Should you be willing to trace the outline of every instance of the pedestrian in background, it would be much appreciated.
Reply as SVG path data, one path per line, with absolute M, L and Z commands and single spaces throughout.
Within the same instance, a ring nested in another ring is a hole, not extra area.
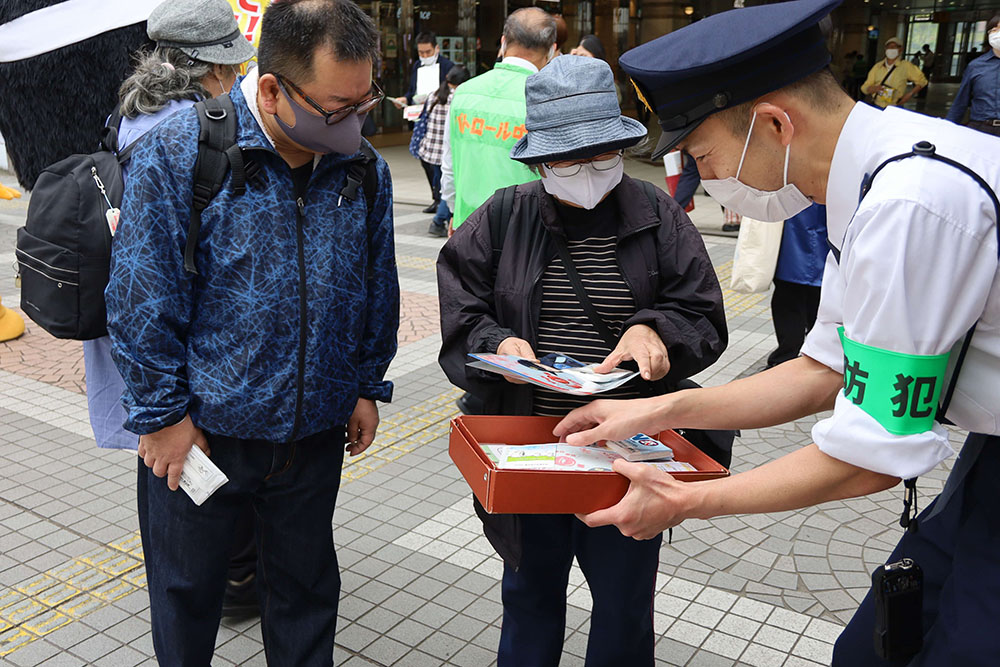
M 440 53 L 437 36 L 434 32 L 426 31 L 417 35 L 416 44 L 418 59 L 412 65 L 409 78 L 409 85 L 406 95 L 391 100 L 399 108 L 415 104 L 424 104 L 432 95 L 417 95 L 418 69 L 435 66 L 439 67 L 438 85 L 444 85 L 447 74 L 455 64 Z M 440 162 L 431 163 L 419 158 L 432 194 L 432 203 L 423 209 L 423 213 L 436 213 L 441 197 L 441 177 Z
M 929 82 L 917 66 L 902 57 L 903 42 L 894 36 L 885 41 L 885 58 L 872 67 L 865 82 L 861 87 L 861 93 L 873 96 L 873 104 L 881 109 L 890 106 L 901 106 L 906 103 Z M 913 88 L 907 92 L 907 85 L 913 83 Z
M 393 386 L 383 378 L 396 349 L 399 292 L 393 243 L 391 182 L 387 165 L 360 136 L 363 117 L 384 99 L 371 77 L 378 52 L 378 32 L 372 20 L 351 0 L 287 0 L 269 5 L 262 20 L 258 65 L 231 92 L 237 144 L 245 161 L 254 165 L 244 193 L 232 187 L 230 177 L 204 210 L 192 273 L 185 264 L 194 170 L 199 151 L 199 121 L 194 108 L 180 111 L 150 130 L 132 155 L 106 295 L 113 356 L 125 382 L 126 428 L 139 435 L 138 514 L 148 581 L 153 646 L 162 665 L 208 665 L 214 653 L 233 527 L 248 502 L 254 508 L 263 642 L 269 664 L 331 666 L 340 593 L 340 574 L 331 533 L 345 449 L 355 456 L 371 445 L 378 423 L 377 401 L 390 401 Z M 199 506 L 178 489 L 183 464 L 194 445 L 207 453 L 229 480 Z M 352 174 L 361 187 L 350 191 Z
M 822 280 L 826 259 L 829 249 L 827 242 L 826 207 L 820 204 L 814 204 L 805 210 L 786 220 L 783 225 L 781 243 L 774 278 L 774 289 L 771 300 L 772 319 L 778 346 L 769 356 L 767 362 L 768 368 L 797 357 L 808 333 L 814 325 L 819 305 Z
M 526 81 L 528 135 L 516 144 L 510 156 L 541 172 L 541 180 L 515 186 L 500 258 L 495 258 L 490 210 L 504 198 L 500 191 L 473 213 L 445 245 L 437 262 L 442 324 L 441 365 L 452 382 L 485 398 L 489 414 L 561 416 L 590 400 L 508 381 L 467 367 L 468 352 L 512 354 L 532 359 L 548 354 L 568 354 L 581 361 L 599 363 L 598 372 L 609 372 L 623 360 L 636 360 L 642 377 L 600 397 L 624 399 L 660 384 L 670 386 L 711 365 L 725 349 L 727 334 L 721 291 L 700 234 L 674 200 L 659 189 L 623 175 L 622 152 L 647 135 L 644 126 L 622 115 L 614 97 L 613 74 L 607 63 L 590 58 L 563 55 Z M 498 656 L 499 667 L 559 664 L 566 630 L 567 578 L 575 556 L 584 571 L 593 599 L 586 664 L 652 667 L 655 658 L 652 607 L 661 537 L 639 543 L 610 528 L 590 530 L 572 515 L 488 515 L 476 501 L 486 534 L 504 558 L 502 597 L 504 609 Z
M 451 103 L 447 121 L 446 144 L 442 161 L 442 193 L 453 215 L 453 227 L 457 228 L 477 208 L 499 188 L 527 182 L 538 178 L 528 167 L 510 159 L 509 151 L 525 132 L 524 123 L 525 115 L 524 88 L 527 77 L 542 68 L 553 58 L 556 51 L 556 23 L 554 18 L 542 9 L 529 7 L 514 11 L 505 22 L 500 51 L 503 59 L 493 69 L 469 80 L 456 92 Z
M 445 130 L 450 104 L 456 88 L 470 78 L 468 70 L 460 65 L 456 65 L 447 73 L 445 81 L 434 95 L 430 96 L 425 103 L 424 112 L 426 116 L 426 132 L 417 151 L 422 162 L 433 165 L 439 179 L 445 143 Z M 441 200 L 428 231 L 430 235 L 438 237 L 448 237 L 447 223 L 452 217 L 446 201 Z
M 571 50 L 570 54 L 573 55 L 596 58 L 608 62 L 606 52 L 600 40 L 596 35 L 590 34 L 583 36 L 578 45 Z M 616 80 L 614 83 L 617 100 L 620 106 L 622 102 L 622 96 L 620 88 Z
M 950 122 L 961 123 L 967 109 L 969 113 L 968 127 L 1000 137 L 1000 57 L 1000 15 L 994 15 L 987 24 L 987 35 L 991 49 L 968 64 L 964 74 L 960 87 L 946 117 Z

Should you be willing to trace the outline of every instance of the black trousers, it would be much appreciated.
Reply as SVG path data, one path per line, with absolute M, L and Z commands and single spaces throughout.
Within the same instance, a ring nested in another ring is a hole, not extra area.
M 423 169 L 432 193 L 433 201 L 440 202 L 440 191 L 441 169 L 440 165 L 435 165 L 420 159 L 421 165 Z
M 767 365 L 771 367 L 797 357 L 807 334 L 815 322 L 818 310 L 821 287 L 806 285 L 775 279 L 771 305 L 772 316 L 778 347 L 768 356 Z

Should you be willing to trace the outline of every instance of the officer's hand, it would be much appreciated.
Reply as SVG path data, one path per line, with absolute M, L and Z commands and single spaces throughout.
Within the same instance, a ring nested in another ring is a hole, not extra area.
M 168 488 L 173 491 L 177 490 L 185 461 L 192 445 L 198 445 L 206 455 L 211 455 L 204 433 L 194 425 L 188 414 L 182 421 L 151 434 L 140 436 L 138 450 L 138 454 L 157 477 L 167 476 Z
M 406 97 L 391 98 L 392 103 L 397 107 L 401 109 L 405 107 L 407 103 Z
M 646 464 L 629 462 L 619 458 L 613 465 L 614 471 L 628 478 L 631 482 L 628 491 L 619 503 L 609 508 L 578 516 L 589 527 L 616 525 L 624 536 L 642 540 L 652 539 L 667 529 L 676 526 L 686 518 L 685 511 L 690 505 L 691 492 L 696 490 L 695 483 L 685 483 L 675 480 L 671 475 Z
M 516 337 L 508 337 L 501 342 L 497 349 L 497 354 L 502 355 L 513 355 L 537 362 L 538 360 L 529 342 Z M 525 381 L 510 377 L 504 376 L 507 381 L 516 384 L 526 384 Z
M 379 422 L 378 408 L 374 401 L 360 397 L 348 422 L 346 439 L 347 443 L 346 451 L 354 457 L 366 450 L 373 442 Z
M 654 434 L 658 433 L 665 428 L 666 416 L 662 408 L 662 397 L 625 400 L 596 400 L 571 412 L 555 427 L 553 432 L 555 436 L 573 446 L 583 446 L 603 440 L 618 440 L 625 439 L 641 432 Z
M 654 329 L 644 324 L 637 324 L 630 327 L 621 338 L 616 348 L 607 356 L 603 362 L 593 369 L 598 373 L 609 373 L 624 360 L 634 360 L 638 364 L 641 377 L 646 380 L 658 380 L 664 377 L 670 369 L 670 364 L 667 349 L 659 335 Z

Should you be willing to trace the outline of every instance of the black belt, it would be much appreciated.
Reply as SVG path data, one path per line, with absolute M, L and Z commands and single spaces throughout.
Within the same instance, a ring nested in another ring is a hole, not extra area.
M 974 123 L 984 125 L 995 127 L 1000 127 L 1000 119 L 970 120 L 970 124 Z

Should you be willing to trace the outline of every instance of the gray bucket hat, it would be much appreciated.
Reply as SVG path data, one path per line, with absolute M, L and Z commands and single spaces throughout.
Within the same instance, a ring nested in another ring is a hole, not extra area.
M 231 5 L 225 0 L 165 0 L 153 10 L 147 21 L 147 35 L 159 45 L 177 48 L 193 59 L 213 64 L 232 65 L 241 64 L 256 56 L 256 50 L 242 34 L 236 21 Z
M 512 159 L 528 164 L 534 164 L 559 160 L 583 159 L 635 145 L 648 133 L 642 124 L 621 114 L 610 66 L 601 59 L 566 55 L 557 57 L 539 72 L 528 77 L 526 83 L 526 134 L 513 147 L 510 153 Z

